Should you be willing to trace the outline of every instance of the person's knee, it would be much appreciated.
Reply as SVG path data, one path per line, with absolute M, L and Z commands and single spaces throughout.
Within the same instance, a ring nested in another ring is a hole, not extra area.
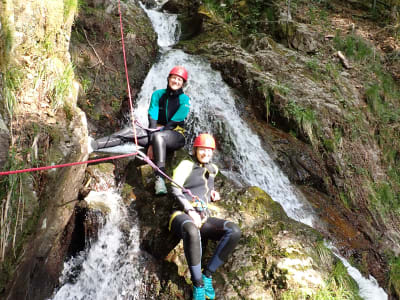
M 234 223 L 230 222 L 229 221 L 226 225 L 227 229 L 228 227 L 230 231 L 230 238 L 233 240 L 238 241 L 240 239 L 241 235 L 241 231 L 239 227 L 239 226 Z
M 152 140 L 153 144 L 159 145 L 163 143 L 163 138 L 162 134 L 159 133 L 161 132 L 156 132 L 153 134 L 153 138 Z
M 186 222 L 183 226 L 183 230 L 186 235 L 190 237 L 191 240 L 197 239 L 200 240 L 199 230 L 198 229 L 193 222 Z

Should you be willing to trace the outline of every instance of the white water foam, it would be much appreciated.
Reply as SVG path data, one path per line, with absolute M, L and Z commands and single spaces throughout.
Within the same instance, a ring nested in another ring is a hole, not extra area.
M 369 278 L 365 278 L 357 269 L 350 265 L 350 263 L 343 257 L 339 253 L 336 247 L 329 242 L 325 242 L 325 245 L 330 249 L 331 249 L 335 256 L 339 258 L 347 269 L 349 275 L 357 282 L 359 289 L 359 294 L 363 299 L 368 300 L 387 300 L 388 296 L 384 290 L 380 287 L 378 283 L 374 277 L 370 275 Z
M 90 204 L 98 203 L 102 206 L 109 208 L 106 224 L 99 230 L 98 239 L 90 248 L 87 252 L 83 251 L 78 255 L 65 263 L 63 273 L 60 279 L 60 283 L 61 287 L 51 299 L 56 300 L 75 299 L 73 300 L 124 299 L 140 299 L 140 285 L 142 276 L 139 271 L 139 243 L 138 241 L 139 231 L 137 223 L 132 225 L 129 236 L 124 236 L 120 228 L 121 224 L 126 221 L 127 213 L 125 206 L 121 205 L 122 199 L 116 192 L 110 190 L 103 192 L 90 192 L 85 200 Z

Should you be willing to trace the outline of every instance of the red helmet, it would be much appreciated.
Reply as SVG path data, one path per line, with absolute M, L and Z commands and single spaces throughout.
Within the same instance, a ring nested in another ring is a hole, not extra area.
M 200 147 L 209 148 L 213 150 L 214 150 L 216 146 L 215 143 L 215 139 L 210 134 L 204 133 L 199 135 L 195 138 L 193 147 Z
M 172 68 L 169 74 L 169 76 L 171 75 L 175 75 L 179 76 L 185 80 L 183 81 L 187 81 L 188 77 L 188 73 L 184 67 L 180 66 L 174 66 L 176 67 Z

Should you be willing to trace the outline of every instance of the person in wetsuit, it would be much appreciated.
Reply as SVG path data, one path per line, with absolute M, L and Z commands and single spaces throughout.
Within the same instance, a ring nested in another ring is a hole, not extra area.
M 148 156 L 153 159 L 158 168 L 165 173 L 166 155 L 167 151 L 175 151 L 185 145 L 184 128 L 184 122 L 188 115 L 190 110 L 190 100 L 188 96 L 183 93 L 183 87 L 188 78 L 188 72 L 183 66 L 176 66 L 169 72 L 167 88 L 154 91 L 151 97 L 150 105 L 148 110 L 149 128 L 146 132 L 139 128 L 137 130 L 137 135 L 139 146 L 148 147 Z M 132 142 L 134 138 L 134 133 L 132 128 L 126 128 L 109 136 L 91 142 L 91 146 L 93 150 L 119 145 L 130 141 Z M 164 179 L 159 172 L 156 172 L 155 189 L 157 195 L 167 194 L 167 190 Z
M 215 299 L 215 292 L 212 285 L 212 276 L 218 267 L 223 264 L 239 242 L 241 231 L 237 225 L 230 221 L 212 217 L 207 207 L 210 201 L 216 201 L 220 200 L 220 196 L 218 192 L 214 190 L 214 179 L 218 172 L 218 167 L 210 162 L 215 148 L 215 140 L 210 134 L 201 134 L 194 140 L 194 161 L 184 160 L 174 169 L 173 176 L 173 180 L 176 184 L 172 184 L 172 191 L 179 203 L 182 210 L 175 211 L 171 216 L 169 224 L 169 229 L 180 238 L 183 239 L 184 251 L 191 275 L 191 279 L 193 284 L 193 299 L 197 300 L 210 299 Z M 203 272 L 201 264 L 202 254 L 202 242 L 204 246 L 209 239 L 219 241 L 216 249 Z M 185 191 L 176 185 L 183 187 Z M 192 195 L 188 193 L 188 189 Z

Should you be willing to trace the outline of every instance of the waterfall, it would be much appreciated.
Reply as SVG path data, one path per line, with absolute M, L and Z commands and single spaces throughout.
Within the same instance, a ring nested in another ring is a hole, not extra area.
M 235 104 L 235 97 L 228 86 L 223 81 L 219 72 L 213 71 L 207 62 L 196 56 L 190 56 L 179 50 L 167 50 L 157 63 L 153 65 L 145 80 L 138 98 L 135 113 L 140 122 L 146 124 L 149 100 L 153 91 L 162 87 L 166 87 L 166 80 L 169 70 L 175 65 L 183 65 L 188 70 L 189 76 L 188 84 L 184 89 L 191 99 L 191 112 L 188 125 L 188 140 L 201 132 L 208 132 L 224 138 L 216 142 L 222 147 L 222 151 L 232 156 L 237 172 L 227 171 L 227 175 L 249 185 L 256 185 L 267 191 L 272 198 L 283 206 L 289 217 L 311 226 L 316 219 L 311 207 L 304 198 L 293 186 L 288 179 L 273 161 L 269 155 L 262 147 L 258 136 L 252 132 L 245 122 L 241 118 Z M 218 153 L 214 159 L 218 162 Z
M 147 124 L 147 111 L 151 95 L 154 90 L 166 87 L 168 72 L 174 65 L 183 65 L 189 71 L 189 80 L 184 91 L 191 97 L 192 108 L 188 124 L 188 142 L 192 141 L 193 137 L 200 132 L 207 131 L 219 137 L 218 142 L 221 153 L 215 156 L 218 163 L 226 167 L 224 173 L 239 184 L 254 185 L 261 187 L 276 201 L 281 204 L 289 217 L 313 227 L 320 222 L 303 195 L 290 182 L 263 148 L 259 138 L 242 119 L 236 104 L 241 101 L 223 81 L 219 72 L 214 71 L 206 60 L 197 56 L 193 56 L 172 48 L 178 39 L 180 30 L 176 16 L 146 9 L 142 6 L 150 18 L 157 33 L 161 54 L 159 61 L 153 65 L 145 80 L 137 100 L 135 111 L 136 118 L 143 124 Z M 108 207 L 110 211 L 104 226 L 98 233 L 98 240 L 87 249 L 65 263 L 63 273 L 60 279 L 60 288 L 51 299 L 144 299 L 141 289 L 143 284 L 138 237 L 139 230 L 135 220 L 129 220 L 130 232 L 125 234 L 121 229 L 121 223 L 126 222 L 128 217 L 126 207 L 121 204 L 121 198 L 115 191 L 110 190 L 102 192 L 91 192 L 85 200 L 89 202 L 101 202 Z M 365 278 L 344 259 L 339 254 L 335 253 L 343 262 L 359 286 L 361 295 L 364 299 L 371 300 L 387 299 L 387 295 L 377 284 L 374 278 Z M 133 152 L 128 144 L 122 148 L 118 148 L 117 152 Z M 232 163 L 226 162 L 224 153 L 232 156 Z
M 75 299 L 75 300 L 122 299 L 143 299 L 141 292 L 142 276 L 140 268 L 140 260 L 141 258 L 138 239 L 139 233 L 139 229 L 138 224 L 129 220 L 130 233 L 124 235 L 120 228 L 121 224 L 128 221 L 128 212 L 119 194 L 111 190 L 107 191 L 97 192 L 91 191 L 85 199 L 89 205 L 97 203 L 109 209 L 109 213 L 106 217 L 107 219 L 104 226 L 98 231 L 98 239 L 90 248 L 83 251 L 65 263 L 62 275 L 60 279 L 60 288 L 51 299 L 56 300 Z
M 147 111 L 152 93 L 157 89 L 166 88 L 169 69 L 176 65 L 182 65 L 188 70 L 189 79 L 184 89 L 186 94 L 190 96 L 192 106 L 188 124 L 189 142 L 196 134 L 206 131 L 224 139 L 216 141 L 221 147 L 223 153 L 230 153 L 235 167 L 224 173 L 235 181 L 258 186 L 265 190 L 273 199 L 281 204 L 288 216 L 307 225 L 314 226 L 319 222 L 312 208 L 300 191 L 296 189 L 263 148 L 258 137 L 246 124 L 242 119 L 236 103 L 241 101 L 224 82 L 219 72 L 214 71 L 206 60 L 200 57 L 186 54 L 182 51 L 160 45 L 162 54 L 158 62 L 153 65 L 145 80 L 137 100 L 135 111 L 135 116 L 142 124 L 147 124 Z M 360 296 L 367 300 L 387 300 L 387 295 L 372 276 L 367 279 L 334 250 L 335 255 L 344 263 L 350 276 L 357 282 L 360 290 Z M 153 12 L 143 7 L 151 20 L 160 40 L 174 40 L 175 36 L 160 38 L 160 36 L 168 32 L 175 33 L 176 24 L 166 24 L 166 19 L 162 19 L 159 14 L 155 19 Z M 216 155 L 216 160 L 223 164 L 222 155 Z M 165 28 L 161 33 L 156 30 L 161 27 Z M 170 16 L 168 20 L 174 20 Z

